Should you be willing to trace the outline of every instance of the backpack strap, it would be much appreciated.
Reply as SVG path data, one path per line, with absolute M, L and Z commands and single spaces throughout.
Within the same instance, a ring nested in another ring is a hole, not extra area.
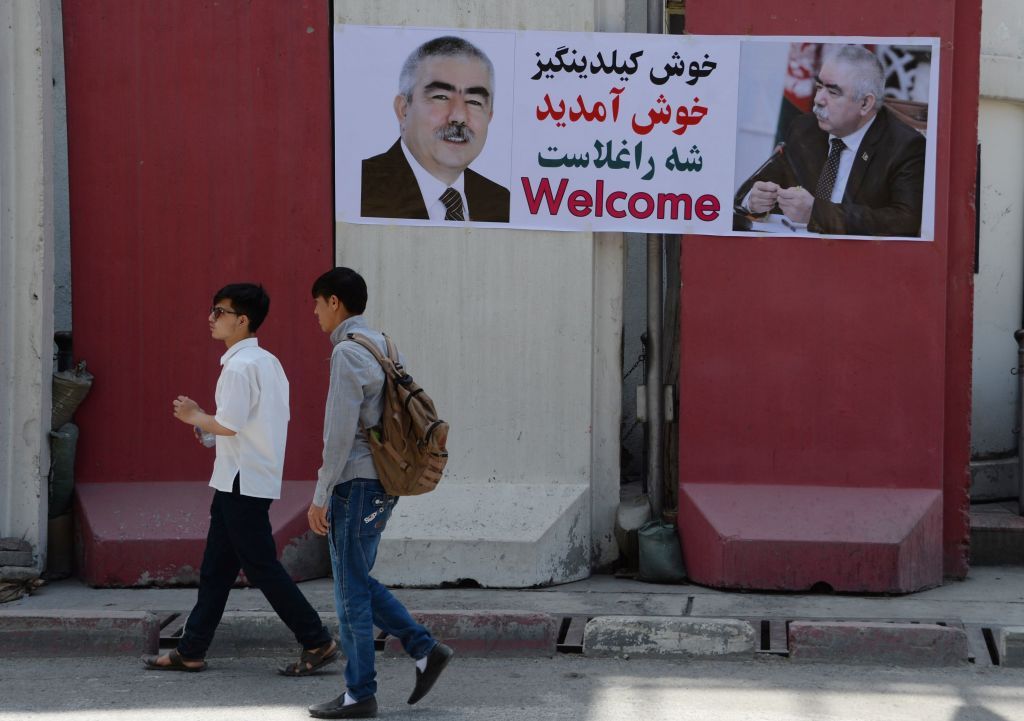
M 364 335 L 356 333 L 350 333 L 342 340 L 350 340 L 358 344 L 370 352 L 386 373 L 396 378 L 400 378 L 405 375 L 401 365 L 397 360 L 397 350 L 390 338 L 385 335 L 388 348 L 388 357 L 383 356 L 376 344 L 370 339 Z
M 402 365 L 399 359 L 399 356 L 397 348 L 391 338 L 386 334 L 382 333 L 385 339 L 387 348 L 388 355 L 401 375 L 403 372 Z

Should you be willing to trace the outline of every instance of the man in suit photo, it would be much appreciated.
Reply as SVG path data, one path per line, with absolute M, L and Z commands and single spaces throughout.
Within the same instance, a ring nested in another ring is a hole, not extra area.
M 737 210 L 754 219 L 780 212 L 794 224 L 805 224 L 812 233 L 920 237 L 926 142 L 925 137 L 890 113 L 883 105 L 885 82 L 882 66 L 875 54 L 859 45 L 845 45 L 825 60 L 816 79 L 813 111 L 792 120 L 784 147 L 780 146 L 766 163 L 741 185 L 734 198 Z
M 430 40 L 413 51 L 403 64 L 399 80 L 399 94 L 394 98 L 393 108 L 400 127 L 400 138 L 385 152 L 362 161 L 361 192 L 361 216 L 375 217 L 448 221 L 509 222 L 509 190 L 468 168 L 484 148 L 494 103 L 494 68 L 490 60 L 479 48 L 462 38 L 446 36 Z

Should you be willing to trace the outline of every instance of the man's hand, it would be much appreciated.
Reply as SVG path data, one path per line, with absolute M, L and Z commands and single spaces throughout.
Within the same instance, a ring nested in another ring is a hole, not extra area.
M 174 417 L 181 421 L 190 425 L 196 425 L 200 417 L 205 414 L 193 400 L 185 396 L 179 395 L 173 402 L 173 413 Z
M 325 536 L 329 529 L 327 519 L 327 506 L 316 506 L 315 503 L 311 503 L 307 513 L 308 522 L 311 530 L 318 535 Z
M 776 203 L 780 189 L 780 186 L 773 182 L 757 181 L 753 185 L 748 197 L 748 210 L 755 214 L 759 215 L 769 212 Z
M 791 188 L 783 189 L 778 192 L 778 203 L 785 216 L 797 223 L 807 224 L 810 219 L 814 200 L 814 196 L 804 188 L 798 186 Z

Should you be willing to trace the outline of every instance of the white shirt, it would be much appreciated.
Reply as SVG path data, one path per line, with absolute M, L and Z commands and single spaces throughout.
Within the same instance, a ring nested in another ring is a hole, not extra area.
M 217 407 L 215 419 L 220 425 L 236 432 L 234 436 L 216 435 L 216 458 L 209 486 L 221 491 L 231 492 L 235 475 L 240 474 L 240 494 L 254 497 L 276 499 L 280 496 L 289 417 L 289 384 L 281 365 L 276 357 L 258 346 L 257 338 L 252 337 L 236 342 L 221 358 L 222 370 L 216 386 L 215 398 Z
M 401 144 L 402 150 L 416 178 L 430 221 L 445 221 L 446 207 L 440 198 L 447 188 L 451 187 L 458 191 L 462 198 L 463 208 L 463 216 L 466 220 L 471 218 L 468 202 L 464 188 L 464 173 L 461 173 L 451 186 L 446 185 L 432 175 L 420 165 L 402 139 Z
M 875 115 L 866 124 L 856 131 L 845 137 L 841 138 L 846 146 L 841 154 L 838 171 L 830 199 L 834 203 L 841 203 L 846 189 L 853 163 L 857 156 L 860 145 L 865 135 L 875 120 Z M 831 142 L 836 136 L 830 134 L 828 148 L 831 148 Z M 828 155 L 828 150 L 826 150 L 826 160 Z

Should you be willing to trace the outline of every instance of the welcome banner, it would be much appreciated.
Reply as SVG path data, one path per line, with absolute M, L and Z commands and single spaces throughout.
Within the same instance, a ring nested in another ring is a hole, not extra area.
M 336 215 L 340 222 L 449 226 L 454 223 L 507 228 L 658 233 L 818 235 L 932 240 L 939 47 L 935 38 L 771 38 L 508 31 L 338 25 L 335 29 L 335 133 Z M 882 71 L 886 101 L 874 103 L 870 78 L 874 58 Z M 837 135 L 848 143 L 838 152 L 829 141 Z

